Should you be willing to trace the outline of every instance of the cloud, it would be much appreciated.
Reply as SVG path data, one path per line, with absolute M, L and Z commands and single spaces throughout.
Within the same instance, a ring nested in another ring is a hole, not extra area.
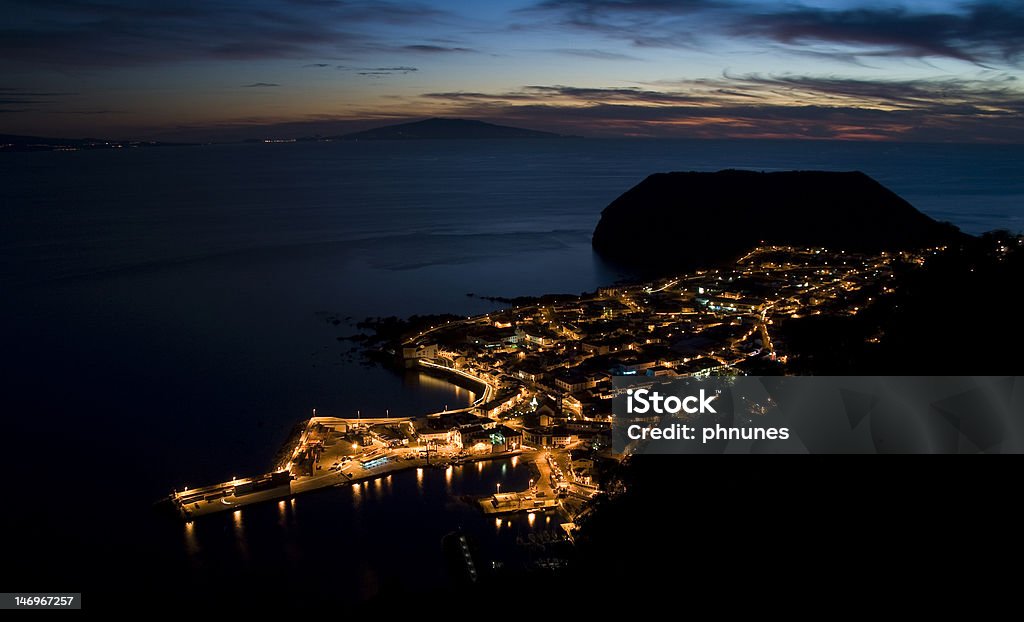
M 365 67 L 352 67 L 344 65 L 339 65 L 335 68 L 339 70 L 356 72 L 356 74 L 362 76 L 379 77 L 393 75 L 404 75 L 419 71 L 418 67 L 406 66 Z
M 525 11 L 549 11 L 562 12 L 583 23 L 592 23 L 602 19 L 630 14 L 651 14 L 658 15 L 688 13 L 734 6 L 734 2 L 714 0 L 543 0 Z
M 420 44 L 421 45 L 404 45 L 401 49 L 406 51 L 422 53 L 474 53 L 477 51 L 470 48 Z
M 984 79 L 861 80 L 828 76 L 783 75 L 771 76 L 751 74 L 650 85 L 657 88 L 588 88 L 556 85 L 524 87 L 518 90 L 491 94 L 476 92 L 427 93 L 424 97 L 445 107 L 444 113 L 551 127 L 586 134 L 720 138 L 812 138 L 1024 142 L 1024 96 L 1014 76 L 1000 75 Z
M 458 91 L 426 93 L 422 97 L 440 101 L 463 103 L 522 102 L 569 106 L 627 104 L 657 107 L 668 105 L 691 104 L 716 109 L 737 105 L 751 105 L 752 100 L 766 106 L 797 107 L 805 104 L 885 110 L 910 109 L 926 109 L 932 111 L 974 110 L 991 114 L 1024 110 L 1024 92 L 1015 76 L 1002 74 L 983 79 L 941 78 L 909 80 L 870 80 L 825 76 L 748 74 L 744 75 L 725 74 L 720 78 L 657 82 L 650 85 L 661 88 L 623 87 L 579 87 L 560 85 L 532 85 L 513 91 L 491 93 Z
M 542 102 L 546 105 L 571 106 L 576 107 L 609 104 L 625 104 L 643 106 L 656 106 L 686 104 L 712 105 L 723 102 L 722 93 L 703 85 L 699 88 L 668 90 L 658 90 L 636 87 L 609 87 L 601 88 L 558 85 L 533 85 L 523 87 L 519 90 L 494 93 L 457 91 L 425 93 L 421 97 L 444 102 L 455 102 L 467 104 L 488 104 L 506 102 L 524 102 L 535 103 Z
M 912 11 L 906 8 L 875 8 L 840 10 L 801 8 L 760 15 L 751 15 L 735 24 L 732 34 L 757 35 L 793 46 L 814 45 L 823 42 L 857 47 L 875 55 L 918 57 L 946 57 L 982 64 L 993 62 L 1018 63 L 1024 51 L 1024 2 L 977 2 L 949 12 Z
M 636 61 L 640 60 L 638 57 L 625 54 L 596 49 L 564 48 L 553 49 L 548 51 L 552 53 L 590 58 L 598 60 L 620 61 Z
M 543 20 L 534 26 L 542 26 L 552 20 L 559 27 L 577 29 L 599 34 L 612 38 L 627 40 L 637 47 L 688 48 L 696 45 L 699 35 L 707 31 L 709 25 L 707 20 L 719 11 L 731 7 L 732 3 L 708 0 L 545 0 L 519 12 L 529 16 L 539 15 Z
M 59 110 L 51 111 L 56 114 L 77 115 L 111 115 L 130 114 L 130 110 L 120 109 L 96 109 L 94 110 Z
M 628 41 L 638 47 L 691 48 L 705 44 L 715 37 L 774 42 L 791 51 L 830 57 L 847 62 L 861 63 L 864 57 L 924 58 L 937 57 L 957 59 L 982 65 L 997 64 L 1018 65 L 1024 56 L 1024 3 L 1019 0 L 1000 2 L 985 0 L 948 5 L 917 3 L 881 5 L 874 4 L 864 8 L 810 7 L 798 4 L 700 0 L 674 2 L 667 0 L 544 0 L 524 12 L 553 17 L 560 26 L 585 30 Z
M 44 106 L 62 102 L 75 93 L 27 90 L 11 87 L 0 87 L 0 112 L 24 112 L 37 110 L 39 106 Z
M 941 78 L 906 80 L 869 80 L 827 76 L 780 75 L 770 76 L 750 74 L 741 76 L 725 76 L 720 83 L 729 83 L 752 92 L 783 94 L 794 99 L 805 98 L 885 109 L 924 109 L 948 113 L 959 109 L 978 114 L 991 114 L 1001 111 L 1024 111 L 1024 94 L 1016 76 L 1002 74 L 985 79 Z
M 303 65 L 303 68 L 325 68 L 330 66 L 330 64 L 328 63 L 311 63 Z
M 280 85 L 276 83 L 258 82 L 252 83 L 243 85 L 242 84 L 243 88 L 262 88 L 279 87 Z
M 420 97 L 444 103 L 457 104 L 470 106 L 477 105 L 503 104 L 516 101 L 527 102 L 533 102 L 537 101 L 537 95 L 524 90 L 523 91 L 498 93 L 490 93 L 463 91 L 423 93 Z
M 4 23 L 0 28 L 0 57 L 8 62 L 65 67 L 102 67 L 137 66 L 210 59 L 249 60 L 296 58 L 342 58 L 381 49 L 388 42 L 380 28 L 413 27 L 419 29 L 446 14 L 442 11 L 422 4 L 372 0 L 357 2 L 301 0 L 255 0 L 246 3 L 233 0 L 183 0 L 173 3 L 141 3 L 134 0 L 67 0 L 47 4 L 32 0 L 7 0 Z

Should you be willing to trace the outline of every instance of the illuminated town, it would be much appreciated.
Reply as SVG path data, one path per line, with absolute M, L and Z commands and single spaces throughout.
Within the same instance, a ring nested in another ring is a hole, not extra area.
M 744 255 L 730 267 L 699 270 L 652 282 L 605 287 L 591 295 L 546 297 L 540 302 L 429 326 L 386 349 L 406 369 L 419 369 L 478 389 L 470 406 L 417 416 L 392 416 L 381 418 L 313 416 L 296 428 L 273 471 L 260 477 L 236 479 L 212 486 L 175 491 L 171 499 L 186 520 L 262 502 L 285 500 L 301 493 L 332 486 L 366 487 L 399 470 L 441 468 L 449 479 L 455 466 L 507 458 L 534 464 L 537 473 L 526 490 L 499 490 L 476 501 L 484 514 L 560 513 L 567 538 L 571 538 L 574 522 L 596 496 L 614 491 L 614 482 L 601 478 L 602 464 L 613 464 L 623 458 L 611 452 L 612 376 L 622 375 L 662 377 L 788 373 L 786 344 L 772 329 L 783 320 L 814 315 L 855 315 L 878 298 L 893 293 L 897 267 L 914 269 L 945 248 L 867 255 L 817 248 L 761 246 Z

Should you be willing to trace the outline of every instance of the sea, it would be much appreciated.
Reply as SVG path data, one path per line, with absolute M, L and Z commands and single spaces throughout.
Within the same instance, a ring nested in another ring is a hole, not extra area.
M 0 503 L 8 543 L 2 555 L 5 590 L 84 591 L 84 603 L 171 602 L 182 611 L 200 610 L 213 600 L 241 607 L 331 604 L 340 608 L 406 594 L 425 598 L 451 587 L 439 540 L 454 529 L 465 529 L 495 558 L 516 560 L 529 533 L 558 528 L 546 519 L 487 520 L 461 497 L 525 486 L 527 466 L 507 460 L 444 471 L 404 472 L 361 489 L 333 489 L 184 525 L 153 510 L 153 503 L 173 490 L 266 471 L 294 425 L 311 414 L 346 416 L 414 415 L 470 403 L 473 393 L 432 377 L 369 365 L 346 339 L 366 317 L 440 313 L 475 314 L 503 306 L 482 297 L 584 292 L 634 275 L 605 264 L 590 248 L 590 236 L 605 205 L 653 172 L 726 169 L 864 171 L 936 219 L 952 222 L 969 233 L 1024 229 L 1024 146 L 913 144 L 811 141 L 561 140 L 260 143 L 0 155 L 0 318 L 5 489 Z

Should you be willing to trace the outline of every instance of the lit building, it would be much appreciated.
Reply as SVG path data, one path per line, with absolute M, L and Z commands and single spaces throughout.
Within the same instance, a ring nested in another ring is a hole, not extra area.
M 478 425 L 472 425 L 453 430 L 453 441 L 455 445 L 466 451 L 477 453 L 497 453 L 519 449 L 522 443 L 522 434 L 518 431 L 503 425 L 499 425 L 492 428 L 486 429 Z
M 549 427 L 531 428 L 524 429 L 524 434 L 523 439 L 526 444 L 536 448 L 565 447 L 576 440 L 572 432 L 566 428 L 559 426 L 547 426 Z

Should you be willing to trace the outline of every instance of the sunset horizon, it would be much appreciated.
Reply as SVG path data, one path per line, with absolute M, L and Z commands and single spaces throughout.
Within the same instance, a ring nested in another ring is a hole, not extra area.
M 255 3 L 178 3 L 171 7 L 146 7 L 116 1 L 47 5 L 15 1 L 0 46 L 7 78 L 0 94 L 0 127 L 4 133 L 45 136 L 89 136 L 144 140 L 220 141 L 267 133 L 284 138 L 355 130 L 428 117 L 466 118 L 588 137 L 706 138 L 800 138 L 926 142 L 1024 142 L 1022 67 L 1024 5 L 983 2 L 809 2 L 781 5 L 761 1 L 695 0 L 684 2 L 608 0 L 504 1 L 481 6 L 461 1 L 415 3 L 262 1 Z

